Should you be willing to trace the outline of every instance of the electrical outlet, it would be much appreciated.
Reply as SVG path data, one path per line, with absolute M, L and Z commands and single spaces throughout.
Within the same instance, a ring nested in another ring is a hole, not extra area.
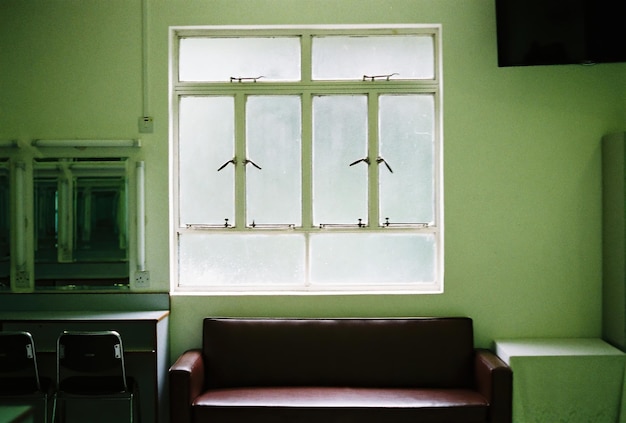
M 20 270 L 16 272 L 16 276 L 15 283 L 16 288 L 29 288 L 30 286 L 30 280 L 28 272 L 24 270 Z
M 138 271 L 135 275 L 135 286 L 138 288 L 148 288 L 150 285 L 150 276 L 148 271 Z
M 153 131 L 153 117 L 148 116 L 144 116 L 139 118 L 139 132 L 142 133 L 152 133 Z

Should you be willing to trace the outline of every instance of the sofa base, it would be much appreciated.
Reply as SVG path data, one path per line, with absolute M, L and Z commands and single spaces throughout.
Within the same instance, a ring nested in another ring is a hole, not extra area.
M 397 389 L 322 387 L 261 387 L 210 390 L 197 397 L 192 406 L 193 422 L 237 423 L 248 423 L 252 421 L 256 423 L 352 423 L 385 422 L 402 423 L 406 422 L 443 423 L 453 422 L 481 423 L 487 421 L 488 404 L 483 396 L 472 390 L 454 389 Z

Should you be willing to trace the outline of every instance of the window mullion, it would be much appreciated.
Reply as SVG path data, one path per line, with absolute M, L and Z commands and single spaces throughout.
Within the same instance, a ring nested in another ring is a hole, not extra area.
M 302 93 L 301 103 L 302 105 L 301 114 L 302 112 L 301 121 L 301 146 L 302 200 L 302 226 L 306 229 L 305 236 L 304 281 L 304 286 L 308 288 L 311 283 L 311 238 L 308 232 L 312 227 L 313 223 L 313 141 L 312 102 L 313 97 L 309 91 Z M 304 32 L 301 37 L 301 82 L 307 85 L 311 83 L 312 79 L 312 34 Z
M 379 167 L 377 161 L 379 154 L 379 142 L 378 101 L 379 97 L 377 92 L 369 92 L 368 97 L 368 157 L 370 161 L 370 165 L 368 171 L 368 225 L 371 227 L 377 227 L 380 221 L 379 214 L 380 210 L 379 205 Z
M 313 223 L 313 192 L 312 188 L 313 184 L 312 179 L 313 179 L 312 140 L 313 133 L 312 128 L 312 96 L 310 92 L 302 93 L 302 145 L 301 150 L 302 170 L 301 168 L 302 176 L 302 226 L 306 229 L 311 228 Z
M 302 82 L 306 83 L 310 83 L 312 79 L 312 34 L 308 33 L 303 33 L 300 39 L 301 41 L 301 78 Z
M 245 173 L 246 167 L 244 163 L 247 154 L 246 147 L 246 121 L 245 117 L 246 113 L 246 94 L 240 92 L 235 95 L 235 155 L 236 159 L 235 170 L 235 223 L 236 227 L 241 229 L 245 228 L 247 224 L 246 217 L 246 210 L 247 206 L 246 197 L 246 175 Z
M 301 130 L 302 144 L 301 148 L 302 196 L 302 227 L 309 230 L 313 224 L 313 193 L 312 189 L 313 183 L 312 136 L 313 138 L 312 105 L 313 97 L 310 91 L 302 92 L 301 105 L 302 103 Z M 301 74 L 302 82 L 310 85 L 312 76 L 312 34 L 305 32 L 301 36 Z
M 305 287 L 310 286 L 310 276 L 311 272 L 310 261 L 311 254 L 310 249 L 311 236 L 308 232 L 312 227 L 313 223 L 313 161 L 312 157 L 313 143 L 313 129 L 312 115 L 313 117 L 312 105 L 313 97 L 310 92 L 303 92 L 301 100 L 302 105 L 301 118 L 302 125 L 301 132 L 302 142 L 301 149 L 301 175 L 302 187 L 301 192 L 302 197 L 301 201 L 302 207 L 302 225 L 305 231 L 304 283 Z

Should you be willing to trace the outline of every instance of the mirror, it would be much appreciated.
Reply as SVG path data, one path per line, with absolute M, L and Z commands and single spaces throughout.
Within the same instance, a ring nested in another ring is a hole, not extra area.
M 10 247 L 11 243 L 10 234 L 10 217 L 11 213 L 10 206 L 10 169 L 8 160 L 0 160 L 0 290 L 6 290 L 10 289 Z
M 128 195 L 127 160 L 122 158 L 116 159 L 48 159 L 36 160 L 33 167 L 34 181 L 35 285 L 37 289 L 118 288 L 127 288 L 129 283 L 128 238 Z

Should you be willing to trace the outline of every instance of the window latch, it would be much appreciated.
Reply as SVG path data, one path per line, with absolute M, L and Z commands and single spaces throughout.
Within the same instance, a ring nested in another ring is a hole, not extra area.
M 392 74 L 378 75 L 371 75 L 373 76 L 367 75 L 363 75 L 363 81 L 368 81 L 372 82 L 378 80 L 382 80 L 389 81 L 392 76 L 400 75 L 397 73 L 390 73 Z
M 263 76 L 253 77 L 232 77 L 231 75 L 230 80 L 231 83 L 235 82 L 239 83 L 246 82 L 251 82 L 256 83 L 259 79 L 263 78 Z
M 376 160 L 376 164 L 384 163 L 390 173 L 393 173 L 393 171 L 389 164 L 387 163 L 385 159 L 379 156 Z M 365 158 L 359 159 L 351 163 L 349 166 L 352 166 L 357 164 L 361 162 L 366 162 L 369 166 L 370 162 L 370 158 L 366 157 Z
M 381 162 L 385 164 L 390 173 L 393 173 L 393 171 L 389 164 L 385 161 L 385 159 L 380 156 L 379 156 L 376 161 L 379 165 Z
M 236 158 L 234 158 L 226 162 L 217 169 L 218 172 L 222 170 L 228 165 L 232 163 L 234 165 L 236 165 L 237 161 Z
M 237 160 L 238 159 L 234 158 L 226 162 L 217 169 L 218 172 L 222 170 L 227 166 L 230 164 L 236 165 L 237 164 Z M 251 160 L 247 159 L 246 158 L 243 162 L 244 166 L 248 164 L 252 164 L 255 167 L 260 170 L 262 170 L 262 168 Z
M 368 164 L 369 166 L 370 162 L 370 161 L 368 157 L 364 157 L 366 158 L 359 159 L 349 164 L 351 165 L 348 166 L 353 166 L 361 162 L 364 162 Z
M 255 167 L 260 170 L 262 170 L 262 168 L 251 160 L 247 159 L 245 159 L 243 163 L 244 165 L 251 164 Z

